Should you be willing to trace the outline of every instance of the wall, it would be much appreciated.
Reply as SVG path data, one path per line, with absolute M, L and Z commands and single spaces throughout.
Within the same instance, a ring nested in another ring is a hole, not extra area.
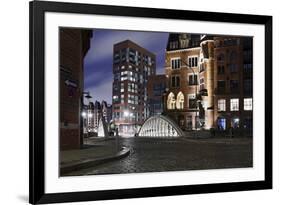
M 0 107 L 1 119 L 0 124 L 1 132 L 0 157 L 1 167 L 0 182 L 1 204 L 27 204 L 28 196 L 28 45 L 28 1 L 24 0 L 18 0 L 16 1 L 3 1 L 1 4 L 1 32 L 0 45 L 1 67 L 0 84 L 1 94 Z M 93 202 L 78 203 L 81 204 L 112 204 L 116 205 L 143 204 L 201 204 L 215 205 L 260 204 L 278 204 L 281 199 L 280 190 L 281 186 L 280 173 L 281 150 L 280 131 L 278 130 L 278 117 L 281 113 L 280 106 L 279 107 L 281 94 L 277 92 L 279 85 L 277 85 L 278 79 L 281 74 L 281 64 L 277 61 L 280 57 L 281 50 L 279 46 L 274 46 L 274 83 L 275 87 L 274 98 L 274 183 L 274 190 L 210 194 L 151 198 Z M 141 1 L 133 0 L 97 0 L 93 1 L 89 0 L 80 0 L 83 2 L 102 4 L 112 4 L 136 6 L 170 8 L 179 9 L 202 10 L 243 13 L 266 14 L 274 16 L 274 41 L 275 45 L 281 45 L 280 39 L 281 31 L 280 27 L 281 23 L 281 18 L 280 7 L 277 0 L 257 1 L 253 1 L 237 0 L 232 3 L 221 0 L 182 1 L 178 0 L 168 1 L 157 1 L 145 0 Z M 79 0 L 71 0 L 76 3 Z

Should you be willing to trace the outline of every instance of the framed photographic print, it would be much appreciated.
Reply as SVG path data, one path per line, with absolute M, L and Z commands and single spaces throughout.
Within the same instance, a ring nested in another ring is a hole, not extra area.
M 33 1 L 30 5 L 30 203 L 34 204 L 130 198 L 264 189 L 272 188 L 272 16 L 221 13 L 147 8 Z

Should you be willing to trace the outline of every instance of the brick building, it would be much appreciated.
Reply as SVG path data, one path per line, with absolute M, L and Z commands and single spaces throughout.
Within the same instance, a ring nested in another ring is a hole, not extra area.
M 223 130 L 230 128 L 247 128 L 251 129 L 252 125 L 252 38 L 248 37 L 222 36 L 193 35 L 189 34 L 170 34 L 167 46 L 166 55 L 166 64 L 165 71 L 168 78 L 168 90 L 165 95 L 165 113 L 171 117 L 179 124 L 182 129 L 191 129 L 206 128 L 204 129 L 217 128 Z
M 195 128 L 199 122 L 199 111 L 196 105 L 196 94 L 199 88 L 197 83 L 198 79 L 199 67 L 200 62 L 199 59 L 201 51 L 200 44 L 200 35 L 180 34 L 170 34 L 167 45 L 166 52 L 165 71 L 167 78 L 167 93 L 165 93 L 165 113 L 175 120 L 175 121 L 183 130 Z
M 226 129 L 230 127 L 237 128 L 245 128 L 252 129 L 252 77 L 253 79 L 252 72 L 253 65 L 252 58 L 252 37 L 214 37 L 215 46 L 214 51 L 215 55 L 214 70 L 214 88 L 215 92 L 214 101 L 216 102 L 214 108 L 214 118 L 219 129 Z
M 83 142 L 83 138 L 80 133 L 81 121 L 81 114 L 80 110 L 81 106 L 81 97 L 83 90 L 83 61 L 86 54 L 90 46 L 90 39 L 92 35 L 92 31 L 88 30 L 75 29 L 65 28 L 60 28 L 59 33 L 59 58 L 60 80 L 60 113 L 59 117 L 60 127 L 60 149 L 78 149 Z
M 147 98 L 148 98 L 147 85 L 148 77 L 154 75 L 155 75 L 156 69 L 155 55 L 152 53 L 133 42 L 129 40 L 125 40 L 114 45 L 113 62 L 113 73 L 114 77 L 112 99 L 112 110 L 113 120 L 118 129 L 119 133 L 124 136 L 133 136 L 137 131 L 138 127 L 142 125 L 144 121 L 149 115 L 149 108 Z
M 165 93 L 166 89 L 167 80 L 166 75 L 153 75 L 148 77 L 147 89 L 148 93 L 148 98 L 149 112 L 149 116 L 152 116 L 162 114 L 164 110 L 163 97 L 164 99 L 163 93 Z

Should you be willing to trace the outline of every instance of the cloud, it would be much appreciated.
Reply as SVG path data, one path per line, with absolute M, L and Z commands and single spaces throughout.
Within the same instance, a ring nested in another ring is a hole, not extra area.
M 96 61 L 101 61 L 105 59 L 106 58 L 112 58 L 113 54 L 113 45 L 124 40 L 129 39 L 135 42 L 141 46 L 148 49 L 153 47 L 156 48 L 162 47 L 166 47 L 166 45 L 159 45 L 159 38 L 167 39 L 168 35 L 168 34 L 164 33 L 150 32 L 125 31 L 113 30 L 106 30 L 100 29 L 98 30 L 94 30 L 93 34 L 93 38 L 91 40 L 91 47 L 87 54 L 85 58 L 87 63 L 90 64 Z M 156 52 L 154 51 L 152 50 L 152 52 Z
M 112 79 L 110 78 L 106 78 L 108 79 L 104 79 L 104 80 L 101 84 L 92 86 L 90 87 L 85 87 L 85 90 L 89 91 L 92 97 L 91 101 L 100 101 L 104 100 L 108 102 L 107 103 L 111 104 L 112 102 Z
M 94 69 L 94 71 L 92 72 L 89 71 L 84 73 L 84 85 L 91 85 L 93 84 L 98 85 L 104 81 L 104 80 L 108 78 L 112 79 L 112 73 L 104 72 L 104 70 Z
M 134 42 L 152 52 L 156 54 L 157 73 L 162 74 L 164 70 L 164 56 L 168 34 L 169 33 L 145 32 L 113 30 L 98 29 L 93 31 L 93 37 L 91 40 L 91 46 L 85 58 L 84 63 L 84 84 L 85 90 L 90 91 L 93 97 L 92 101 L 99 100 L 97 101 L 105 100 L 109 103 L 113 102 L 112 101 L 112 77 L 113 75 L 112 70 L 113 48 L 114 44 L 128 39 Z

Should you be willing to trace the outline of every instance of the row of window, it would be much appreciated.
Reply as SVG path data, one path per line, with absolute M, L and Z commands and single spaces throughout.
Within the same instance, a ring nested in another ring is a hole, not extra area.
M 176 99 L 174 93 L 170 92 L 167 99 L 167 109 L 184 109 L 184 96 L 182 92 L 179 92 Z M 196 95 L 194 94 L 189 94 L 187 95 L 188 101 L 188 105 L 189 109 L 195 109 L 197 108 L 197 104 Z
M 240 91 L 240 87 L 239 80 L 230 80 L 229 83 L 230 92 L 233 93 L 238 93 Z M 243 82 L 243 91 L 246 93 L 251 93 L 252 91 L 252 87 L 253 87 L 252 83 L 252 79 L 244 79 Z M 224 80 L 220 80 L 218 81 L 217 82 L 217 93 L 220 94 L 220 93 L 222 94 L 226 92 L 226 81 Z
M 227 58 L 228 56 L 228 61 L 231 62 L 236 62 L 237 60 L 237 58 L 238 56 L 236 51 L 232 51 L 228 54 Z M 223 53 L 219 53 L 217 56 L 217 61 L 221 62 L 224 61 L 225 61 L 225 54 Z
M 215 47 L 231 46 L 239 45 L 240 43 L 240 39 L 230 38 L 228 39 L 220 40 L 216 40 L 215 43 Z
M 140 99 L 138 95 L 128 94 L 127 101 L 127 103 L 131 104 L 135 104 L 135 105 L 139 104 L 139 99 Z M 118 95 L 115 95 L 111 98 L 113 98 L 113 103 L 125 103 L 125 98 L 124 94 L 121 94 L 120 97 L 120 99 Z
M 198 83 L 198 75 L 196 74 L 188 74 L 188 85 L 197 85 Z M 178 75 L 175 75 L 171 76 L 171 87 L 180 87 L 180 76 Z
M 230 100 L 230 111 L 239 111 L 239 98 L 233 98 L 231 99 Z M 252 109 L 252 98 L 244 98 L 244 102 L 243 104 L 244 106 L 244 110 L 247 111 L 253 110 Z M 218 111 L 226 111 L 226 99 L 219 99 L 218 102 Z
M 140 52 L 135 50 L 131 48 L 125 48 L 119 51 L 115 51 L 113 59 L 114 63 L 117 64 L 127 62 L 129 62 L 135 65 L 137 65 L 141 64 L 141 61 L 143 61 L 143 63 L 150 66 L 155 63 L 155 61 L 152 57 L 145 54 L 140 53 Z
M 164 92 L 166 88 L 165 83 L 161 82 L 162 83 L 157 83 L 153 84 L 153 95 L 156 96 L 162 96 L 162 95 Z
M 198 65 L 198 57 L 196 56 L 191 56 L 193 57 L 189 57 L 187 58 L 188 66 L 191 67 L 197 67 Z M 179 58 L 173 58 L 175 59 L 171 59 L 171 65 L 172 69 L 179 69 L 181 67 L 182 63 L 181 59 Z

